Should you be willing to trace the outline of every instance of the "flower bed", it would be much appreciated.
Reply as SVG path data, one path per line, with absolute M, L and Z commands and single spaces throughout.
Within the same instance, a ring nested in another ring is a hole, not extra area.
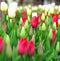
M 60 59 L 60 6 L 58 6 L 53 3 L 54 4 L 43 5 L 33 6 L 29 5 L 25 6 L 17 6 L 17 3 L 15 2 L 13 2 L 9 5 L 8 6 L 5 2 L 1 2 L 1 10 L 3 14 L 1 23 L 0 24 L 0 61 L 59 61 Z

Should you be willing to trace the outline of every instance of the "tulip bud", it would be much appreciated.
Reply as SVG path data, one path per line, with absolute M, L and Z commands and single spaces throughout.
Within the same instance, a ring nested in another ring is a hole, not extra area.
M 32 15 L 32 17 L 36 16 L 37 18 L 37 15 L 38 17 L 37 12 L 33 12 Z
M 6 19 L 7 20 L 9 20 L 9 16 L 7 14 Z
M 54 42 L 56 38 L 56 30 L 52 30 L 52 35 L 51 42 Z
M 35 51 L 35 47 L 34 40 L 30 40 L 30 41 L 28 49 L 28 55 L 30 56 L 34 55 Z
M 29 34 L 32 35 L 33 35 L 33 29 L 34 28 L 30 27 L 30 31 Z
M 45 21 L 45 17 L 44 12 L 41 17 L 41 20 L 44 21 Z
M 20 35 L 21 37 L 25 37 L 26 36 L 25 29 L 26 28 L 22 27 Z
M 54 12 L 54 8 L 52 8 L 54 7 L 50 8 L 50 13 L 53 14 Z
M 59 48 L 60 42 L 58 41 L 56 45 L 56 51 L 59 52 L 60 52 L 60 46 Z
M 16 11 L 15 13 L 14 9 L 10 8 L 8 10 L 8 15 L 10 18 L 14 18 L 16 15 Z
M 22 23 L 22 18 L 20 18 L 19 25 L 23 24 Z
M 58 25 L 60 26 L 60 18 L 58 21 Z
M 55 10 L 57 11 L 58 10 L 58 6 L 55 6 Z
M 8 10 L 8 15 L 10 18 L 14 18 L 16 16 L 17 4 L 16 2 L 11 2 L 13 3 L 10 3 Z
M 27 11 L 27 15 L 30 16 L 31 14 L 31 9 L 28 8 Z
M 22 55 L 26 53 L 28 49 L 28 39 L 26 38 L 20 38 L 20 39 L 18 43 L 18 53 Z
M 44 22 L 42 25 L 42 31 L 45 31 L 46 30 L 46 26 Z
M 11 22 L 14 20 L 10 19 L 10 24 L 14 24 Z
M 56 29 L 56 22 L 54 22 L 53 25 L 53 29 Z
M 43 48 L 42 43 L 39 44 L 38 53 L 41 57 L 43 53 Z
M 0 53 L 3 51 L 4 47 L 4 42 L 2 37 L 0 37 Z
M 38 21 L 39 23 L 38 17 L 34 16 L 31 18 L 31 24 L 33 28 L 37 28 L 38 26 Z
M 52 37 L 52 29 L 50 29 L 48 36 L 49 39 L 53 38 Z
M 6 53 L 9 59 L 10 57 L 11 59 L 12 53 L 12 49 L 10 43 L 8 43 L 6 49 Z
M 51 11 L 48 11 L 48 15 L 49 17 L 51 13 L 49 12 Z
M 50 22 L 48 16 L 47 16 L 46 20 L 46 24 L 49 25 Z
M 8 44 L 10 41 L 9 35 L 7 34 L 5 34 L 4 39 L 5 39 L 5 43 Z
M 28 21 L 27 19 L 24 26 L 26 30 L 27 29 L 28 31 L 29 26 Z
M 35 40 L 35 35 L 33 33 L 32 40 Z
M 1 11 L 5 12 L 6 10 L 7 12 L 8 6 L 5 2 L 1 2 Z

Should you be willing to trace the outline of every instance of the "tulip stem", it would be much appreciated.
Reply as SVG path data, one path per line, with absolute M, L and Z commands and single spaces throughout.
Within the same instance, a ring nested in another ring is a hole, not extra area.
M 8 61 L 11 61 L 11 58 L 8 58 Z
M 32 58 L 32 56 L 30 56 L 29 59 L 29 61 L 33 61 Z
M 22 54 L 21 57 L 21 61 L 24 61 L 24 58 Z

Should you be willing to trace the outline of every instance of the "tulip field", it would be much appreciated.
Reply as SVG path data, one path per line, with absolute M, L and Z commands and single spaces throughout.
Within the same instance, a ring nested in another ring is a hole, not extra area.
M 38 6 L 30 5 L 20 6 L 15 2 L 11 2 L 13 3 L 8 4 L 4 2 L 1 2 L 0 11 L 1 9 L 2 15 L 2 20 L 0 22 L 0 61 L 60 61 L 60 5 L 55 5 L 55 3 L 53 3 L 45 5 L 36 5 Z

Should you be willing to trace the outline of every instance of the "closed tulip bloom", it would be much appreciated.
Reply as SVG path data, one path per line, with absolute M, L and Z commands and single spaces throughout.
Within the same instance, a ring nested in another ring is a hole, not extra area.
M 44 22 L 42 25 L 42 31 L 45 31 L 46 30 L 46 26 Z
M 37 28 L 38 26 L 38 21 L 39 23 L 38 18 L 39 17 L 33 16 L 31 19 L 31 24 L 33 28 Z
M 28 49 L 28 55 L 30 56 L 34 55 L 35 51 L 35 47 L 34 40 L 30 40 L 30 41 Z
M 0 53 L 3 51 L 4 47 L 4 42 L 2 37 L 0 37 Z
M 45 21 L 45 15 L 46 14 L 42 13 L 41 20 L 44 21 Z
M 52 30 L 52 35 L 51 42 L 54 42 L 56 38 L 56 30 Z
M 1 11 L 5 12 L 6 10 L 7 12 L 8 6 L 5 2 L 1 2 Z
M 10 57 L 11 59 L 12 53 L 12 49 L 10 43 L 8 43 L 6 49 L 6 53 L 9 59 Z
M 56 22 L 56 26 L 58 26 L 58 14 L 52 14 L 52 23 Z
M 13 3 L 10 3 L 8 10 L 8 15 L 10 18 L 14 18 L 16 16 L 17 4 L 16 2 L 11 2 Z
M 18 43 L 18 53 L 22 55 L 26 53 L 28 48 L 28 42 L 27 38 L 21 38 Z
M 20 35 L 20 37 L 25 37 L 26 35 L 25 27 L 22 27 Z
M 26 23 L 27 17 L 28 16 L 23 16 L 22 19 L 22 26 L 24 26 L 25 21 Z
M 56 45 L 56 51 L 59 52 L 60 52 L 60 42 L 58 41 Z
M 22 12 L 22 15 L 26 15 L 27 13 L 26 9 L 25 11 L 24 9 Z
M 58 21 L 58 26 L 60 26 L 60 18 Z
M 38 53 L 41 57 L 43 53 L 43 46 L 41 42 L 40 42 L 38 50 Z

